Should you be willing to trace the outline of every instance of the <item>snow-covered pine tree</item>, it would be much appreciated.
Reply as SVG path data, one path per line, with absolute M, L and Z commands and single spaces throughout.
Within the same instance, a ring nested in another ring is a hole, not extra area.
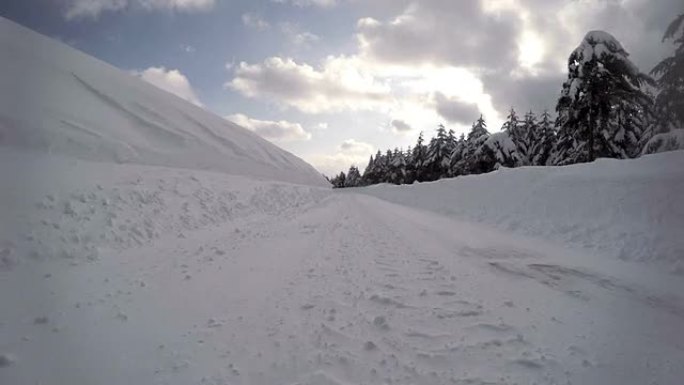
M 511 138 L 510 133 L 506 131 L 502 131 L 489 135 L 483 143 L 478 147 L 473 155 L 473 162 L 478 165 L 478 173 L 483 173 L 492 171 L 502 166 L 511 168 L 519 165 L 523 162 L 518 152 L 517 147 Z
M 663 42 L 672 39 L 676 47 L 673 55 L 664 59 L 651 70 L 651 74 L 657 79 L 656 81 L 659 91 L 655 99 L 656 120 L 655 125 L 651 130 L 651 135 L 668 131 L 672 128 L 684 128 L 684 14 L 681 14 L 670 23 L 663 36 Z
M 381 171 L 381 183 L 392 183 L 391 178 L 393 155 L 392 151 L 389 148 L 382 157 L 383 161 Z
M 463 161 L 466 144 L 465 135 L 462 133 L 459 138 L 456 142 L 455 146 L 450 155 L 450 176 L 456 176 L 465 174 L 465 162 Z
M 647 109 L 650 103 L 649 96 L 640 88 L 644 83 L 648 83 L 650 78 L 641 72 L 628 58 L 628 54 L 617 40 L 611 34 L 601 31 L 590 31 L 584 38 L 582 42 L 571 54 L 568 61 L 568 79 L 563 85 L 562 93 L 557 105 L 558 116 L 557 123 L 559 130 L 553 162 L 557 164 L 567 164 L 592 161 L 597 157 L 618 157 L 627 152 L 624 148 L 624 144 L 616 141 L 621 135 L 616 131 L 618 126 L 610 123 L 615 117 L 616 106 L 621 103 L 628 104 L 636 108 Z M 633 132 L 637 136 L 641 133 Z
M 344 187 L 357 187 L 361 185 L 362 178 L 358 169 L 356 166 L 351 166 L 349 169 L 344 182 Z
M 371 178 L 372 170 L 374 166 L 374 158 L 371 154 L 368 164 L 365 169 L 362 175 L 361 184 L 362 185 L 368 185 L 372 184 L 371 182 Z
M 478 119 L 473 125 L 468 135 L 467 140 L 470 141 L 481 137 L 489 134 L 486 128 L 487 127 L 486 122 L 482 114 Z
M 529 155 L 531 165 L 542 166 L 547 165 L 547 162 L 551 154 L 556 139 L 555 130 L 550 115 L 546 109 L 541 116 L 541 121 L 536 126 L 537 128 Z
M 428 147 L 426 163 L 424 167 L 426 171 L 425 180 L 436 180 L 447 176 L 449 168 L 443 167 L 444 161 L 449 155 L 448 146 L 448 137 L 447 132 L 444 126 L 441 123 L 438 127 L 436 136 L 432 138 Z
M 455 133 L 453 129 L 449 129 L 447 133 L 447 140 L 446 151 L 445 155 L 442 159 L 441 169 L 446 170 L 446 177 L 453 177 L 451 165 L 451 156 L 455 149 L 458 143 L 456 136 L 455 138 Z
M 614 109 L 614 115 L 607 123 L 611 128 L 607 131 L 614 135 L 608 143 L 610 152 L 617 158 L 632 158 L 639 155 L 645 142 L 643 137 L 648 128 L 653 123 L 652 112 L 652 106 L 650 105 L 645 108 L 640 106 L 636 106 L 630 103 L 618 102 Z
M 488 164 L 481 163 L 482 159 L 475 156 L 476 150 L 482 146 L 489 136 L 489 133 L 486 128 L 486 123 L 482 115 L 481 115 L 479 119 L 474 123 L 468 135 L 464 151 L 462 163 L 464 161 L 463 170 L 463 174 L 478 174 L 484 172 L 488 169 Z
M 518 129 L 520 125 L 520 120 L 517 113 L 515 112 L 515 108 L 511 107 L 511 108 L 508 112 L 508 116 L 506 116 L 506 120 L 501 128 L 501 131 L 509 132 L 509 136 L 513 137 Z
M 515 145 L 517 154 L 516 159 L 521 163 L 510 167 L 529 164 L 528 157 L 531 139 L 530 134 L 534 127 L 533 127 L 536 122 L 527 119 L 534 118 L 527 115 L 525 116 L 525 120 L 521 121 L 518 116 L 513 107 L 511 107 L 507 119 L 502 126 L 502 131 L 507 133 L 509 137 Z
M 380 150 L 378 150 L 375 157 L 371 156 L 371 161 L 368 166 L 364 172 L 363 177 L 363 183 L 366 185 L 371 185 L 375 184 L 380 183 L 382 163 L 381 158 L 382 158 L 382 154 Z
M 389 182 L 395 184 L 401 184 L 405 183 L 406 170 L 406 166 L 405 159 L 403 152 L 396 148 L 393 153 L 390 167 L 391 173 Z
M 414 177 L 416 181 L 422 182 L 425 177 L 425 169 L 427 148 L 424 144 L 423 134 L 424 133 L 420 132 L 416 145 L 413 150 L 413 155 L 411 165 L 414 171 Z
M 541 134 L 539 124 L 538 124 L 536 115 L 530 110 L 525 116 L 519 130 L 520 132 L 520 138 L 521 144 L 517 145 L 517 151 L 520 158 L 521 165 L 529 165 L 534 163 L 532 161 L 533 157 L 533 149 L 535 145 L 540 139 Z
M 333 188 L 341 188 L 345 187 L 346 177 L 345 173 L 341 172 L 340 174 L 336 176 L 331 179 L 331 183 L 333 184 Z
M 411 146 L 409 146 L 404 154 L 405 170 L 406 170 L 404 183 L 408 184 L 412 184 L 415 180 L 415 170 L 413 164 L 413 152 Z

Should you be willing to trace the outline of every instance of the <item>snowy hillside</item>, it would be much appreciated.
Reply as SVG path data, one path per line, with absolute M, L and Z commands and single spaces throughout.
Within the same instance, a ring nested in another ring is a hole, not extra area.
M 104 162 L 131 163 L 197 169 L 208 169 L 230 174 L 251 176 L 290 182 L 325 186 L 326 182 L 315 169 L 295 156 L 280 149 L 253 133 L 159 89 L 137 78 L 53 40 L 47 38 L 0 17 L 0 90 L 0 146 L 11 147 Z
M 655 263 L 667 269 L 684 273 L 684 239 L 681 235 L 684 225 L 684 203 L 681 198 L 684 194 L 684 151 L 674 151 L 630 160 L 600 159 L 593 163 L 559 167 L 526 167 L 514 169 L 503 168 L 491 173 L 477 176 L 466 176 L 435 182 L 404 186 L 379 185 L 361 189 L 365 193 L 396 203 L 428 210 L 459 219 L 484 223 L 508 231 L 541 237 L 584 249 L 586 252 L 625 260 Z
M 84 161 L 7 149 L 0 151 L 0 178 L 13 182 L 0 189 L 0 309 L 0 383 L 5 384 L 307 384 L 311 385 L 380 384 L 677 384 L 684 374 L 683 285 L 674 261 L 681 258 L 682 205 L 684 152 L 657 154 L 630 161 L 599 161 L 594 164 L 557 168 L 523 168 L 406 187 L 385 186 L 341 191 L 187 169 Z M 651 264 L 626 262 L 610 255 L 636 261 L 660 261 L 670 268 L 666 273 Z
M 312 167 L 251 133 L 89 57 L 0 19 L 0 248 L 0 384 L 116 385 L 125 384 L 211 385 L 492 384 L 564 384 L 679 385 L 684 377 L 684 264 L 684 167 L 684 150 L 650 155 L 632 160 L 606 160 L 566 167 L 526 167 L 409 186 L 377 186 L 360 189 L 331 190 Z M 513 157 L 504 138 L 496 135 L 488 148 L 503 157 Z

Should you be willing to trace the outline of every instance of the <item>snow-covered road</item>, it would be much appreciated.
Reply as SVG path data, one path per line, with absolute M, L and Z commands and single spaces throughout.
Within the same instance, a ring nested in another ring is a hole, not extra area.
M 390 384 L 559 384 L 682 385 L 684 377 L 684 151 L 656 154 L 628 160 L 605 159 L 564 167 L 524 167 L 407 186 L 378 186 L 334 192 L 315 168 L 257 135 L 87 55 L 0 17 L 0 82 L 3 90 L 20 90 L 0 93 L 0 385 L 49 385 Z
M 150 243 L 120 251 L 103 251 L 95 262 L 66 264 L 59 260 L 20 265 L 0 277 L 0 301 L 3 305 L 3 322 L 0 326 L 1 347 L 8 362 L 0 370 L 1 384 L 451 384 L 677 384 L 684 376 L 684 306 L 665 276 L 653 276 L 622 261 L 601 261 L 549 244 L 351 192 L 333 192 L 319 200 L 276 215 L 258 213 L 182 234 L 164 235 Z

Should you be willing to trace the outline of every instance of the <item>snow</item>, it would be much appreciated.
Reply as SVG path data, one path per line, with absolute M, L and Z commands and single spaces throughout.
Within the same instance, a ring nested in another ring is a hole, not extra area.
M 467 176 L 435 182 L 395 187 L 384 185 L 366 188 L 367 193 L 392 202 L 428 210 L 463 220 L 481 222 L 507 231 L 538 236 L 583 249 L 587 252 L 627 261 L 639 261 L 657 265 L 667 269 L 677 270 L 684 266 L 684 241 L 680 235 L 684 219 L 684 205 L 678 197 L 684 195 L 684 152 L 678 151 L 628 160 L 600 159 L 593 163 L 559 167 L 525 167 L 514 169 L 503 169 L 481 176 Z
M 684 151 L 657 154 L 630 161 L 600 160 L 592 164 L 566 167 L 502 169 L 494 173 L 403 187 L 391 186 L 336 190 L 196 170 L 98 162 L 0 149 L 0 178 L 14 182 L 2 190 L 3 215 L 0 248 L 13 261 L 0 271 L 0 305 L 9 311 L 0 314 L 0 383 L 120 384 L 125 383 L 205 384 L 566 383 L 676 384 L 683 374 L 684 336 L 679 332 L 684 314 L 683 286 L 677 262 L 681 257 L 682 204 Z
M 624 49 L 618 40 L 609 33 L 604 31 L 596 30 L 587 33 L 578 47 L 573 52 L 571 56 L 578 60 L 581 65 L 588 62 L 595 57 L 601 61 L 605 60 L 605 56 L 611 56 L 622 62 L 629 69 L 630 73 L 636 74 L 640 71 L 628 58 L 629 54 Z M 581 74 L 583 70 L 583 65 L 579 69 Z
M 684 129 L 673 129 L 671 131 L 654 135 L 644 146 L 643 150 L 643 154 L 651 154 L 670 151 L 684 150 Z
M 17 122 L 45 122 L 46 126 L 3 125 L 0 167 L 0 384 L 387 384 L 678 384 L 684 376 L 684 297 L 681 230 L 684 226 L 682 151 L 649 155 L 633 160 L 599 160 L 590 164 L 562 167 L 502 169 L 489 174 L 400 187 L 383 185 L 360 189 L 333 190 L 322 186 L 296 159 L 241 130 L 224 131 L 227 140 L 276 156 L 256 167 L 257 159 L 224 153 L 236 163 L 224 168 L 193 161 L 198 148 L 221 148 L 192 125 L 182 127 L 198 136 L 196 143 L 170 147 L 165 134 L 126 141 L 138 157 L 123 161 L 104 150 L 123 150 L 104 138 L 131 139 L 148 128 L 126 123 L 121 109 L 107 110 L 98 95 L 81 90 L 80 103 L 89 107 L 69 110 L 81 128 L 84 114 L 97 123 L 86 128 L 103 136 L 88 143 L 79 131 L 48 129 L 71 103 L 50 96 L 16 110 L 0 107 Z M 182 110 L 219 127 L 211 115 L 72 51 L 2 21 L 2 46 L 21 51 L 21 44 L 7 44 L 5 31 L 41 49 L 0 61 L 0 67 L 45 68 L 51 49 L 65 68 L 90 69 L 102 95 L 114 95 L 123 102 L 143 99 L 174 127 Z M 44 80 L 73 93 L 80 83 L 58 70 L 41 72 Z M 123 125 L 121 134 L 109 130 L 110 118 Z M 85 142 L 103 151 L 85 152 Z
M 482 156 L 482 151 L 487 151 L 492 154 L 497 165 L 502 166 L 500 165 L 511 167 L 519 165 L 522 163 L 520 156 L 517 151 L 517 148 L 510 136 L 508 132 L 503 131 L 492 134 L 484 141 L 483 145 L 476 150 L 475 156 Z
M 0 146 L 17 147 L 37 152 L 56 154 L 96 161 L 141 164 L 219 171 L 224 173 L 254 176 L 282 181 L 323 186 L 328 184 L 315 169 L 297 157 L 282 150 L 253 133 L 226 120 L 142 81 L 138 78 L 0 17 L 0 50 L 3 54 L 0 65 Z

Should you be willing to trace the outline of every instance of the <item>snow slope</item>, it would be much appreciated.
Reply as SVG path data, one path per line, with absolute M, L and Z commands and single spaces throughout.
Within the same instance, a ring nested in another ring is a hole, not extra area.
M 315 169 L 300 159 L 268 142 L 251 132 L 155 87 L 133 76 L 75 50 L 68 46 L 45 37 L 0 17 L 0 94 L 0 146 L 13 147 L 104 162 L 131 163 L 197 169 L 208 169 L 230 174 L 244 175 L 290 182 L 323 186 L 327 183 Z
M 680 273 L 684 273 L 684 239 L 681 235 L 684 228 L 684 162 L 684 151 L 674 151 L 628 160 L 600 159 L 592 163 L 558 167 L 527 167 L 512 169 L 503 168 L 485 175 L 466 176 L 429 183 L 401 186 L 382 185 L 365 188 L 360 191 L 392 202 L 428 210 L 463 220 L 479 222 L 508 231 L 541 237 L 583 250 L 588 253 L 631 261 L 649 262 Z
M 634 237 L 660 237 L 660 250 L 674 250 L 682 244 L 664 228 L 683 229 L 681 203 L 670 203 L 681 197 L 683 177 L 674 164 L 682 160 L 683 152 L 659 154 L 631 161 L 600 161 L 584 166 L 542 169 L 524 168 L 407 187 L 384 186 L 343 191 L 239 177 L 213 172 L 153 166 L 91 162 L 65 157 L 0 149 L 0 180 L 12 180 L 1 189 L 0 266 L 0 384 L 8 384 L 378 384 L 679 384 L 684 374 L 684 333 L 684 284 L 680 278 L 643 263 L 630 263 L 600 254 L 619 254 Z M 585 247 L 590 236 L 578 228 L 581 216 L 598 234 L 615 234 L 596 225 L 609 225 L 627 233 L 597 247 Z M 602 191 L 626 190 L 603 205 Z M 402 205 L 368 195 L 384 196 Z M 571 235 L 544 229 L 564 229 Z M 499 230 L 490 227 L 500 218 Z
M 684 283 L 681 274 L 684 180 L 684 152 L 661 153 L 627 161 L 600 160 L 591 164 L 563 167 L 505 169 L 489 174 L 403 187 L 385 186 L 334 191 L 324 185 L 307 165 L 249 133 L 72 50 L 2 20 L 0 30 L 3 54 L 0 58 L 1 97 L 0 196 L 0 384 L 116 385 L 121 384 L 289 384 L 293 385 L 400 384 L 643 384 L 676 385 L 684 378 Z

